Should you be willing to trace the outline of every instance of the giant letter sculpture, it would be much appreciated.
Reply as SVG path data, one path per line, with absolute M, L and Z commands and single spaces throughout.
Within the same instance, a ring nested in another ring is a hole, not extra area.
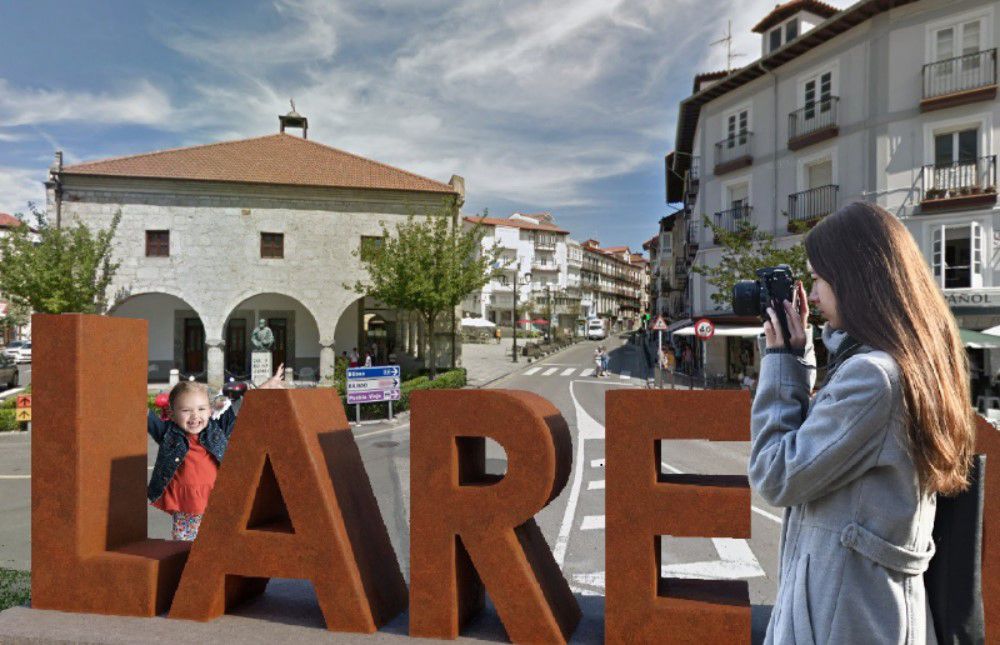
M 986 628 L 986 642 L 997 642 L 1000 638 L 1000 432 L 991 424 L 977 415 L 977 428 L 976 453 L 986 455 L 986 480 L 983 514 L 984 519 L 982 549 L 982 569 L 981 573 L 982 591 Z
M 552 404 L 534 394 L 516 391 L 439 391 L 414 391 L 411 401 L 411 578 L 410 635 L 456 639 L 462 626 L 483 607 L 485 585 L 512 642 L 566 642 L 579 622 L 580 610 L 533 518 L 535 514 L 557 496 L 567 482 L 571 466 L 571 440 L 565 420 Z M 507 473 L 500 478 L 485 475 L 485 437 L 495 440 L 507 451 Z
M 749 396 L 747 392 L 715 391 L 694 392 L 628 390 L 607 392 L 606 493 L 606 643 L 750 643 L 750 608 L 747 582 L 664 579 L 660 578 L 660 535 L 684 537 L 750 537 L 750 490 L 746 476 L 661 474 L 661 439 L 694 439 L 749 441 Z
M 222 615 L 227 608 L 264 590 L 268 577 L 310 579 L 329 630 L 372 633 L 406 608 L 406 587 L 343 408 L 335 390 L 324 388 L 311 390 L 269 390 L 249 392 L 239 418 L 204 519 L 170 612 L 170 617 L 207 621 Z
M 147 539 L 147 440 L 145 432 L 147 360 L 147 321 L 74 314 L 33 316 L 34 426 L 32 441 L 32 556 L 31 603 L 36 608 L 88 613 L 153 616 L 167 609 L 188 554 L 189 543 Z

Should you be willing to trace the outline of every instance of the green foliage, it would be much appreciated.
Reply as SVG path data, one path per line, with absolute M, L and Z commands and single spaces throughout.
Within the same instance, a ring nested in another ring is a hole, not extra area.
M 7 432 L 16 431 L 20 429 L 19 423 L 16 420 L 16 410 L 12 408 L 5 408 L 0 409 L 0 432 Z
M 485 232 L 479 223 L 469 229 L 454 220 L 457 216 L 452 207 L 445 207 L 425 215 L 412 215 L 392 233 L 383 225 L 384 242 L 377 252 L 355 250 L 353 254 L 360 259 L 368 274 L 368 280 L 345 286 L 359 294 L 372 297 L 392 308 L 420 313 L 427 325 L 430 342 L 430 358 L 435 356 L 435 323 L 442 314 L 453 310 L 470 294 L 482 288 L 496 274 L 501 251 L 499 246 L 484 250 L 481 243 Z M 436 360 L 430 361 L 431 374 L 436 373 Z
M 0 568 L 0 611 L 16 606 L 28 606 L 30 599 L 30 572 Z
M 811 278 L 807 268 L 807 260 L 804 244 L 798 243 L 787 249 L 775 247 L 773 235 L 761 231 L 749 221 L 741 222 L 734 233 L 714 224 L 707 216 L 702 220 L 710 227 L 723 250 L 721 261 L 715 266 L 694 266 L 691 270 L 702 275 L 717 289 L 711 296 L 718 309 L 729 309 L 733 286 L 740 280 L 757 278 L 755 271 L 760 268 L 782 264 L 789 264 L 797 279 L 802 280 L 807 292 L 811 289 Z
M 116 213 L 108 229 L 92 233 L 81 221 L 70 227 L 56 228 L 48 223 L 43 214 L 32 209 L 39 222 L 36 242 L 27 225 L 15 228 L 10 235 L 0 239 L 0 289 L 20 311 L 29 310 L 39 313 L 103 313 L 107 305 L 107 289 L 119 265 L 111 261 L 112 242 L 121 217 L 121 211 Z

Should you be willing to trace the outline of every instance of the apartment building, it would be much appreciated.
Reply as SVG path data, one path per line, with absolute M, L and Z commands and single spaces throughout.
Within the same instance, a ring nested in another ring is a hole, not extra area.
M 463 304 L 464 314 L 484 318 L 500 325 L 511 326 L 514 320 L 514 294 L 517 294 L 518 320 L 549 320 L 550 315 L 557 328 L 572 332 L 580 313 L 580 271 L 582 264 L 582 250 L 578 244 L 568 239 L 568 232 L 556 225 L 550 213 L 521 214 L 516 212 L 507 218 L 464 217 L 464 224 L 470 227 L 478 223 L 486 228 L 481 247 L 488 249 L 498 244 L 503 249 L 499 262 L 500 274 L 488 283 L 478 292 L 471 294 Z
M 634 329 L 639 326 L 643 309 L 641 304 L 643 289 L 642 275 L 646 267 L 641 263 L 633 262 L 633 255 L 627 246 L 601 248 L 598 240 L 590 239 L 582 243 L 583 263 L 581 274 L 583 301 L 588 313 L 588 318 L 601 318 L 607 320 L 612 331 L 624 331 Z
M 997 2 L 981 0 L 862 0 L 841 11 L 815 0 L 794 0 L 778 6 L 752 28 L 761 35 L 761 58 L 731 73 L 716 72 L 695 76 L 693 94 L 681 102 L 674 151 L 666 156 L 667 201 L 684 204 L 673 228 L 672 251 L 696 265 L 716 265 L 722 255 L 710 228 L 700 225 L 703 216 L 731 231 L 747 221 L 776 236 L 781 246 L 799 243 L 805 231 L 841 205 L 858 199 L 877 203 L 898 216 L 916 239 L 963 329 L 980 330 L 1000 324 L 1000 269 L 996 158 L 1000 109 L 997 99 L 997 35 L 1000 31 Z M 735 377 L 755 351 L 746 327 L 757 321 L 740 319 L 711 301 L 711 285 L 693 273 L 683 284 L 687 314 L 716 321 L 716 338 L 709 343 L 706 371 Z

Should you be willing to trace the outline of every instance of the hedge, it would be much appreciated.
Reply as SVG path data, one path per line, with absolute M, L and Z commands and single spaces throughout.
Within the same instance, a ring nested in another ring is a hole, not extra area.
M 0 432 L 5 432 L 16 431 L 20 429 L 19 424 L 16 420 L 16 412 L 13 408 L 9 409 L 3 408 L 5 409 L 0 409 Z

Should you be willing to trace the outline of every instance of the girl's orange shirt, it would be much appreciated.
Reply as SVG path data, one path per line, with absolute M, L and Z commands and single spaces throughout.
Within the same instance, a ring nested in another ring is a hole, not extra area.
M 215 483 L 218 471 L 218 464 L 214 457 L 202 446 L 197 435 L 187 434 L 188 450 L 186 456 L 160 498 L 154 502 L 153 506 L 168 513 L 181 512 L 191 514 L 203 514 L 207 506 L 210 493 Z

